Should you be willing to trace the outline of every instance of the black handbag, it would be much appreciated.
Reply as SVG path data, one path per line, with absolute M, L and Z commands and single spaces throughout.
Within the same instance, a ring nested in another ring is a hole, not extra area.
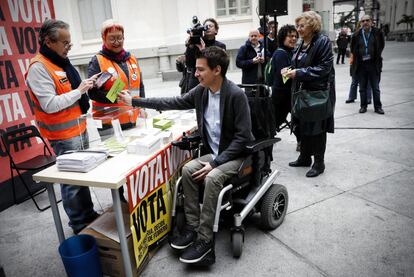
M 313 91 L 302 89 L 302 84 L 297 91 L 293 92 L 292 99 L 292 114 L 300 120 L 305 121 L 320 121 L 325 119 L 331 116 L 333 112 L 333 109 L 329 99 L 329 89 L 325 90 L 321 90 Z
M 300 83 L 298 90 L 292 92 L 292 107 L 291 111 L 292 115 L 302 121 L 319 121 L 324 120 L 333 115 L 333 107 L 330 101 L 330 86 L 325 90 L 316 90 L 312 91 L 308 90 L 302 88 L 303 84 L 304 83 Z M 309 66 L 314 55 L 315 50 L 311 47 L 305 62 L 305 66 Z M 296 80 L 294 80 L 292 88 L 296 88 Z

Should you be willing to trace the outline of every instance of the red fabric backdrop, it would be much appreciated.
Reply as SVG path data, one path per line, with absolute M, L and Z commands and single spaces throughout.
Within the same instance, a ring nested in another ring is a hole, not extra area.
M 55 17 L 53 4 L 53 0 L 33 0 L 29 1 L 13 0 L 1 0 L 0 5 L 0 133 L 30 124 L 34 125 L 34 116 L 28 90 L 24 80 L 24 75 L 30 60 L 38 51 L 39 47 L 38 40 L 38 35 L 41 25 L 46 19 Z M 34 156 L 38 153 L 42 151 L 42 146 L 38 144 L 37 140 L 32 140 L 16 145 L 11 149 L 17 158 L 18 162 L 26 160 Z M 9 162 L 2 142 L 0 145 L 0 186 L 10 179 Z

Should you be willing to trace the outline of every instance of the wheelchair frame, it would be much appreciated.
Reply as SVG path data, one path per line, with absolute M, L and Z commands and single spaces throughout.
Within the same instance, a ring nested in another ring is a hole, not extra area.
M 260 211 L 262 219 L 262 228 L 274 230 L 283 222 L 288 206 L 288 193 L 286 188 L 282 185 L 275 184 L 276 179 L 280 173 L 277 169 L 263 174 L 263 168 L 257 169 L 260 172 L 254 172 L 254 169 L 248 174 L 240 176 L 240 172 L 249 167 L 254 168 L 254 162 L 251 157 L 258 154 L 265 148 L 273 145 L 281 139 L 279 138 L 270 138 L 256 141 L 246 146 L 245 152 L 250 155 L 245 159 L 240 167 L 236 176 L 240 178 L 248 176 L 248 179 L 236 184 L 232 183 L 233 178 L 227 181 L 219 194 L 217 204 L 213 228 L 214 233 L 218 233 L 220 216 L 223 210 L 231 210 L 235 204 L 241 204 L 243 207 L 241 211 L 233 214 L 233 226 L 231 229 L 231 236 L 233 256 L 237 258 L 242 254 L 242 248 L 244 240 L 244 232 L 243 221 L 251 214 Z M 182 176 L 177 181 L 174 188 L 171 215 L 171 220 L 172 232 L 176 227 L 180 230 L 185 226 L 185 217 L 183 209 L 178 209 L 178 207 L 183 207 L 184 195 L 183 197 L 181 184 Z M 177 147 L 191 151 L 198 150 L 198 156 L 200 156 L 200 149 L 199 138 L 183 135 L 182 141 L 172 143 Z M 233 198 L 233 194 L 250 186 L 247 196 L 243 198 Z M 252 184 L 251 182 L 256 173 L 260 173 L 260 184 Z M 244 86 L 239 85 L 247 88 L 258 87 L 257 85 Z M 279 217 L 272 220 L 272 212 L 274 217 Z M 229 195 L 227 199 L 224 196 Z

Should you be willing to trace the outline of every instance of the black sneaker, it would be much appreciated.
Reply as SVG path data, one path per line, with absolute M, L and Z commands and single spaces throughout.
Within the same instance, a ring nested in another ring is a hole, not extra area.
M 182 232 L 176 237 L 171 240 L 170 245 L 173 249 L 179 250 L 183 250 L 190 246 L 194 241 L 197 235 L 195 231 L 192 227 L 186 226 Z
M 214 253 L 214 245 L 212 241 L 207 241 L 200 239 L 198 239 L 189 247 L 185 250 L 179 259 L 181 262 L 194 264 L 195 263 L 199 263 L 206 257 L 210 255 L 208 254 Z

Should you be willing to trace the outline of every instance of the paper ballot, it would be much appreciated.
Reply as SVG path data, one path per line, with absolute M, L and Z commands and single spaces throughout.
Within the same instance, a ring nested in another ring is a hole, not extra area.
M 107 156 L 106 152 L 80 151 L 79 152 L 75 152 L 61 155 L 56 158 L 56 162 L 58 170 L 63 171 L 87 172 L 94 168 L 104 161 L 106 160 Z

